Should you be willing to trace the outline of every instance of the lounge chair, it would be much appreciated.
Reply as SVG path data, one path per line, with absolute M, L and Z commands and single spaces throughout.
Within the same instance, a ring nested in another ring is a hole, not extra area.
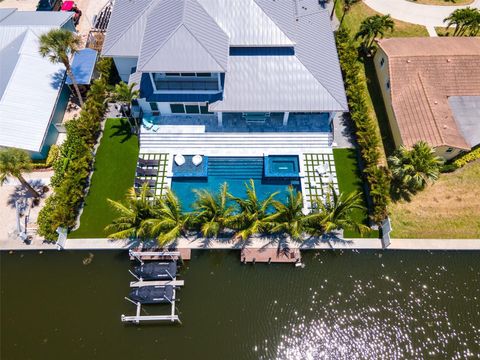
M 155 126 L 151 123 L 145 122 L 143 125 L 146 130 L 149 130 L 153 128 L 151 127 Z
M 152 129 L 150 129 L 154 132 L 158 132 L 158 131 L 160 127 L 159 125 L 153 125 Z
M 200 155 L 195 155 L 194 157 L 193 155 L 192 162 L 195 166 L 199 166 L 202 162 L 203 161 L 203 157 Z
M 149 160 L 141 158 L 139 158 L 138 161 L 138 165 L 142 166 L 143 167 L 147 166 L 148 167 L 158 167 L 159 161 L 160 160 Z
M 138 187 L 142 187 L 144 183 L 147 183 L 149 188 L 154 188 L 156 184 L 156 180 L 152 179 L 144 179 L 136 178 L 135 181 L 135 186 Z
M 158 172 L 158 170 L 154 168 L 145 168 L 137 167 L 137 174 L 143 176 L 156 176 Z
M 174 162 L 175 162 L 177 166 L 183 166 L 181 165 L 185 164 L 185 160 L 186 161 L 184 156 L 180 154 L 176 154 L 174 158 Z

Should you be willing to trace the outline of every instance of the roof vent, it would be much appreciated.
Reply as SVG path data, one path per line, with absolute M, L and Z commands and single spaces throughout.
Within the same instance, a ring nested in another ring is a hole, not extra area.
M 437 105 L 438 103 L 438 101 L 434 101 L 434 104 Z
M 443 129 L 447 129 L 447 125 L 444 124 L 443 127 Z
M 408 63 L 411 63 L 411 60 L 409 59 L 408 58 L 406 62 Z
M 450 63 L 451 61 L 451 59 L 449 58 L 447 58 L 447 62 Z

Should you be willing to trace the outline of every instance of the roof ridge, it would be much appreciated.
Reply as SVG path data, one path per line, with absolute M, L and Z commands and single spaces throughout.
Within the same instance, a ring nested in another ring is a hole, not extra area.
M 295 40 L 290 38 L 290 36 L 288 36 L 282 28 L 277 22 L 274 18 L 271 17 L 257 1 L 258 0 L 253 0 L 253 4 L 254 2 L 262 12 L 275 24 L 279 31 L 281 31 L 293 44 L 297 44 Z
M 214 54 L 211 53 L 203 43 L 203 42 L 199 40 L 195 34 L 191 31 L 187 25 L 183 24 L 182 24 L 186 29 L 195 39 L 201 46 L 201 47 L 205 49 L 205 50 L 213 59 L 220 67 L 226 71 L 228 69 L 225 69 L 223 65 L 218 62 Z
M 137 16 L 129 25 L 123 32 L 122 30 L 122 35 L 113 43 L 112 43 L 108 49 L 103 49 L 102 47 L 102 53 L 104 53 L 112 49 L 114 45 L 116 45 L 120 39 L 124 36 L 127 31 L 132 28 L 132 27 L 137 21 L 146 11 L 151 9 L 154 5 L 155 1 L 150 2 L 150 6 L 144 7 L 146 8 L 137 15 Z M 142 38 L 142 43 L 143 41 L 143 36 Z

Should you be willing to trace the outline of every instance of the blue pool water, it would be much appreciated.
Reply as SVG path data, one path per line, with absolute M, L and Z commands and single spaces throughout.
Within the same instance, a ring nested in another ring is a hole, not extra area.
M 184 209 L 188 211 L 192 209 L 191 205 L 195 199 L 193 189 L 206 189 L 213 192 L 217 192 L 220 187 L 224 182 L 228 183 L 230 193 L 235 196 L 241 197 L 245 197 L 245 185 L 250 179 L 254 180 L 257 196 L 262 200 L 266 198 L 271 194 L 278 191 L 281 193 L 275 198 L 281 201 L 285 201 L 288 188 L 291 184 L 296 190 L 300 191 L 300 186 L 299 179 L 269 178 L 265 178 L 263 174 L 264 157 L 209 157 L 208 162 L 208 177 L 204 178 L 173 178 L 171 186 L 181 202 Z

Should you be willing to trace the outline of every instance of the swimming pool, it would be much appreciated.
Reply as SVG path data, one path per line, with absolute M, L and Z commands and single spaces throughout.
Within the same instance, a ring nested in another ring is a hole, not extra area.
M 254 180 L 257 195 L 260 200 L 264 200 L 272 193 L 279 191 L 281 193 L 275 198 L 281 201 L 285 201 L 288 188 L 291 184 L 296 190 L 301 191 L 299 178 L 269 178 L 264 176 L 264 157 L 208 157 L 208 177 L 198 178 L 173 177 L 171 187 L 181 202 L 184 209 L 188 211 L 192 209 L 191 205 L 195 199 L 193 189 L 206 189 L 212 192 L 218 192 L 219 188 L 224 182 L 228 183 L 230 193 L 235 196 L 241 197 L 245 197 L 245 185 L 250 179 Z

